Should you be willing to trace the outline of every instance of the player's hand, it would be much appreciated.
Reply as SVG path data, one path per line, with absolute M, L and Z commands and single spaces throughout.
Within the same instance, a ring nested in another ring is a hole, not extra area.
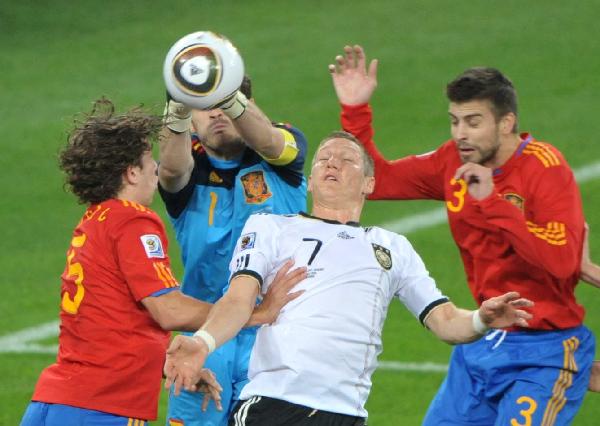
M 475 163 L 465 163 L 456 170 L 454 178 L 457 180 L 462 179 L 466 182 L 469 194 L 477 200 L 482 200 L 492 194 L 494 190 L 494 185 L 492 173 L 492 169 Z
M 230 119 L 234 120 L 241 116 L 245 111 L 249 102 L 245 95 L 240 91 L 238 90 L 231 95 L 213 105 L 207 109 L 215 109 L 220 108 L 225 115 L 227 115 Z
M 304 291 L 289 292 L 300 282 L 305 279 L 307 275 L 307 271 L 306 267 L 296 268 L 290 271 L 294 263 L 289 259 L 279 270 L 276 275 L 261 303 L 256 307 L 250 320 L 254 325 L 259 324 L 271 324 L 276 320 L 281 310 L 286 304 L 300 296 Z
M 592 369 L 590 379 L 588 387 L 588 390 L 592 392 L 600 392 L 600 360 L 596 360 L 593 362 Z
M 213 400 L 218 411 L 222 411 L 221 395 L 222 389 L 221 385 L 218 382 L 213 372 L 209 369 L 203 368 L 201 371 L 201 379 L 196 385 L 197 391 L 204 393 L 203 401 L 201 407 L 202 411 L 205 412 L 211 399 Z
M 371 61 L 367 71 L 365 54 L 362 46 L 344 46 L 344 55 L 338 55 L 335 59 L 336 64 L 330 64 L 328 68 L 331 74 L 335 91 L 340 103 L 344 105 L 359 105 L 368 103 L 373 93 L 377 86 L 377 70 L 378 60 L 375 59 Z
M 176 101 L 168 95 L 164 111 L 163 119 L 165 126 L 174 132 L 178 133 L 182 133 L 190 129 L 191 121 L 191 108 L 184 104 Z
M 532 314 L 520 308 L 531 307 L 535 304 L 529 299 L 521 298 L 519 292 L 509 292 L 499 296 L 490 298 L 484 301 L 479 309 L 479 314 L 483 323 L 491 328 L 505 328 L 513 326 L 525 327 L 529 326 L 527 321 L 533 317 Z
M 206 376 L 202 368 L 209 352 L 208 347 L 205 342 L 198 338 L 188 336 L 178 335 L 173 340 L 169 346 L 166 353 L 166 359 L 164 367 L 165 383 L 165 388 L 169 388 L 174 385 L 174 395 L 179 395 L 181 388 L 193 392 L 198 390 L 198 383 L 203 381 Z

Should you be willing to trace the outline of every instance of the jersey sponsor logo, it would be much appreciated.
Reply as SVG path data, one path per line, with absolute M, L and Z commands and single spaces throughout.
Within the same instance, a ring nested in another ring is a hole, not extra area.
M 165 256 L 160 237 L 154 234 L 147 234 L 140 237 L 142 244 L 146 252 L 148 258 L 164 258 Z
M 240 251 L 251 249 L 254 247 L 256 237 L 256 233 L 252 232 L 252 233 L 245 234 L 240 237 Z
M 392 261 L 391 254 L 390 250 L 384 247 L 374 243 L 372 245 L 374 251 L 375 257 L 379 263 L 383 268 L 387 270 L 391 269 L 392 265 Z
M 503 198 L 518 208 L 522 211 L 524 210 L 524 198 L 517 194 L 513 193 L 507 193 L 503 195 Z
M 345 231 L 343 231 L 337 234 L 337 236 L 338 238 L 347 240 L 349 239 L 353 239 L 356 238 L 350 235 Z
M 183 420 L 170 418 L 169 420 L 168 418 L 169 424 L 169 426 L 184 426 L 185 424 Z
M 251 204 L 258 204 L 262 203 L 271 197 L 272 195 L 264 177 L 263 171 L 252 171 L 242 176 L 241 180 L 244 190 L 246 203 Z
M 218 184 L 223 183 L 223 179 L 214 171 L 211 171 L 208 178 L 209 182 Z

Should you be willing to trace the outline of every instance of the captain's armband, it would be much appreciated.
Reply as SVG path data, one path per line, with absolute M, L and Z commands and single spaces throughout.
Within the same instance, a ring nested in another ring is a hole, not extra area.
M 297 146 L 296 141 L 292 133 L 285 129 L 281 128 L 275 128 L 283 134 L 284 138 L 284 147 L 279 157 L 274 159 L 263 157 L 268 163 L 277 166 L 281 166 L 289 164 L 295 160 L 298 154 L 299 150 Z

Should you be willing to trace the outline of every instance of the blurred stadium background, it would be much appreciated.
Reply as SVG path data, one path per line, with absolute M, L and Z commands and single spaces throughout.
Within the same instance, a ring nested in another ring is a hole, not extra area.
M 240 49 L 253 80 L 256 101 L 273 120 L 291 122 L 306 132 L 312 152 L 322 136 L 339 127 L 338 110 L 326 67 L 347 43 L 362 43 L 370 57 L 380 58 L 379 87 L 374 99 L 376 138 L 388 158 L 429 151 L 446 139 L 449 133 L 444 84 L 469 65 L 497 66 L 512 78 L 520 95 L 520 127 L 560 148 L 574 169 L 579 170 L 586 214 L 592 229 L 591 251 L 600 261 L 600 151 L 597 140 L 600 130 L 600 33 L 597 28 L 600 1 L 567 2 L 560 0 L 447 1 L 369 0 L 240 1 L 226 0 L 132 1 L 3 0 L 0 6 L 0 171 L 5 184 L 0 201 L 2 293 L 0 300 L 0 425 L 17 425 L 40 371 L 52 361 L 56 338 L 39 327 L 57 320 L 60 279 L 70 235 L 83 210 L 63 188 L 55 157 L 76 112 L 89 110 L 93 100 L 105 94 L 122 110 L 141 103 L 161 113 L 165 90 L 161 78 L 162 59 L 172 43 L 187 32 L 210 29 L 227 35 Z M 380 359 L 390 362 L 374 374 L 374 387 L 368 404 L 370 425 L 418 425 L 441 380 L 451 347 L 435 340 L 396 302 L 390 309 L 384 335 L 384 351 Z M 431 224 L 424 215 L 442 206 L 432 202 L 369 202 L 363 224 L 389 224 L 406 233 L 445 292 L 460 305 L 475 307 L 466 287 L 458 253 L 444 223 Z M 591 286 L 580 285 L 577 294 L 588 311 L 586 324 L 600 332 L 600 292 Z M 600 416 L 600 395 L 588 394 L 575 425 L 596 425 Z M 415 214 L 425 218 L 423 227 L 415 231 L 413 222 L 392 223 Z M 179 277 L 182 269 L 174 239 L 170 251 Z M 157 196 L 153 207 L 166 219 L 163 207 Z M 33 335 L 13 334 L 25 329 L 34 329 Z M 164 419 L 164 397 L 158 423 Z

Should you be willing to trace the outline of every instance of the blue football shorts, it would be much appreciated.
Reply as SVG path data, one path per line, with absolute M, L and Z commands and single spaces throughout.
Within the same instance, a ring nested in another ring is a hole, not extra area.
M 21 421 L 20 426 L 63 426 L 67 425 L 72 426 L 148 426 L 147 420 L 135 419 L 111 414 L 99 411 L 59 404 L 54 404 L 32 401 L 28 406 Z
M 422 425 L 428 426 L 490 426 L 503 425 L 522 426 L 545 425 L 570 425 L 582 403 L 587 390 L 595 351 L 595 338 L 587 327 L 581 326 L 575 328 L 552 331 L 530 331 L 508 332 L 493 330 L 476 342 L 455 346 L 451 357 L 448 374 L 430 405 Z

